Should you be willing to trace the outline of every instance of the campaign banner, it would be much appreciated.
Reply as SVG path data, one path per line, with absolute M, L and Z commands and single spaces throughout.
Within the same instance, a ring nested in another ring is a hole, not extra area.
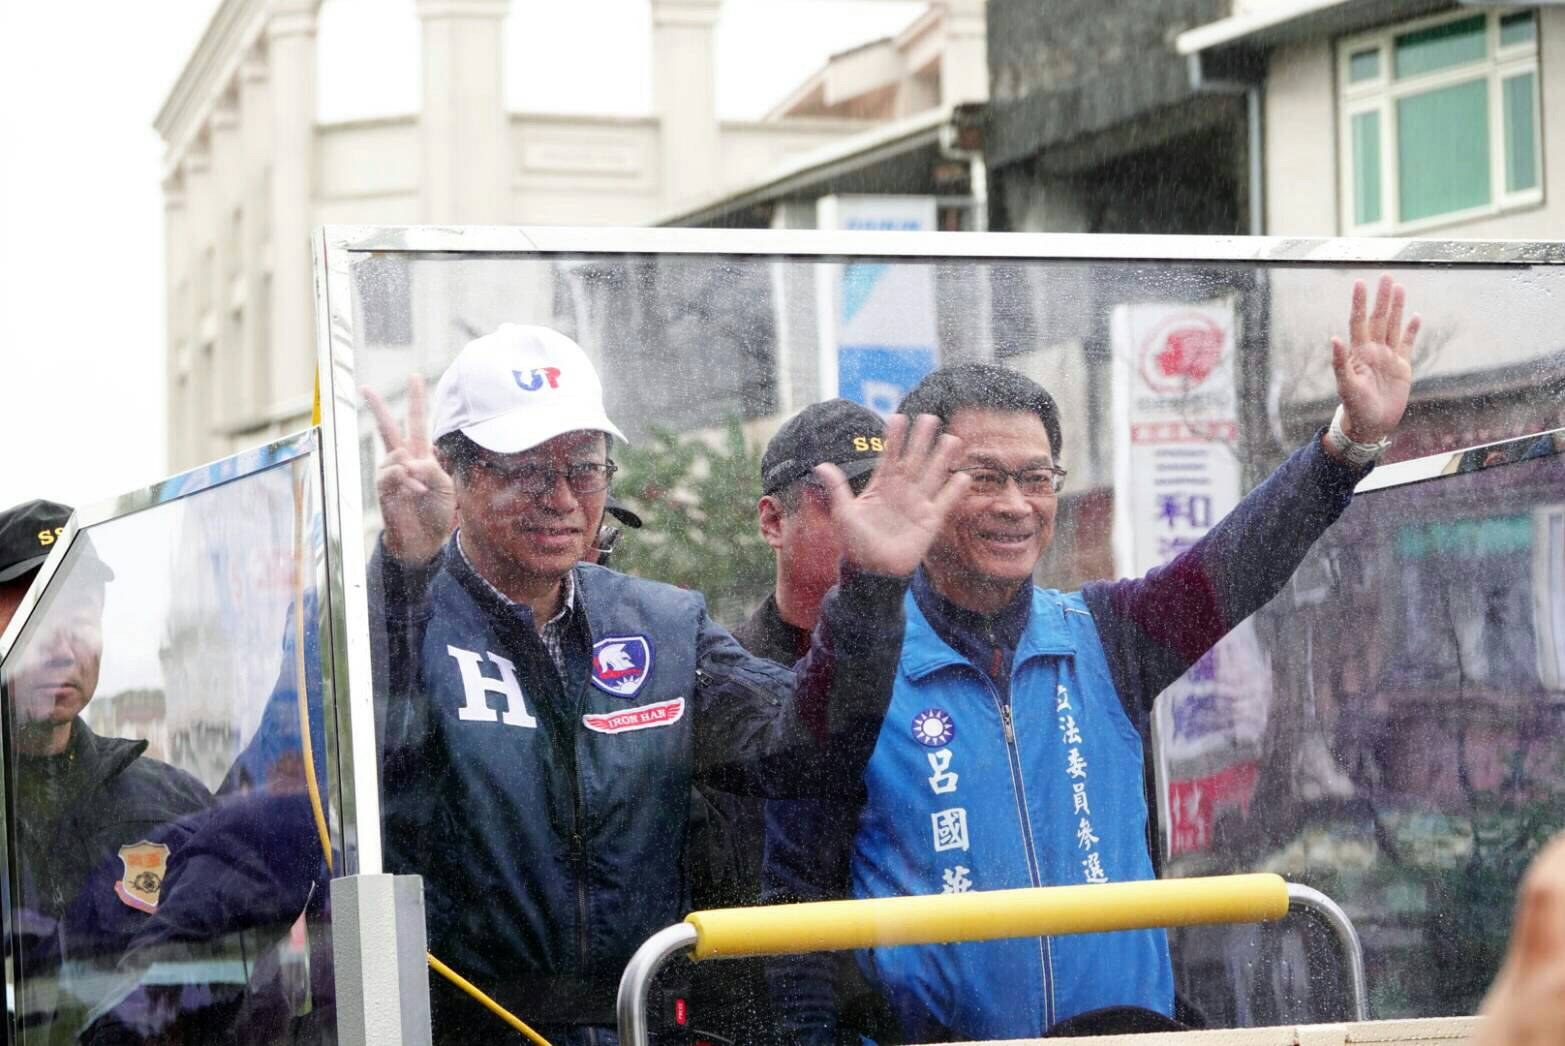
M 1241 499 L 1241 475 L 1237 447 L 1237 420 L 1235 310 L 1231 300 L 1197 304 L 1141 304 L 1116 307 L 1112 325 L 1113 354 L 1112 389 L 1115 438 L 1114 547 L 1117 572 L 1136 577 L 1167 563 L 1194 546 Z M 1270 669 L 1250 622 L 1237 628 L 1162 694 L 1154 715 L 1162 777 L 1173 791 L 1258 757 L 1270 702 Z M 1171 836 L 1181 849 L 1204 848 L 1211 835 L 1204 830 L 1181 830 Z M 1171 794 L 1171 809 L 1180 809 Z
M 1230 810 L 1242 819 L 1248 816 L 1259 774 L 1259 764 L 1253 760 L 1236 764 L 1209 775 L 1170 782 L 1168 800 L 1169 822 L 1168 827 L 1172 854 L 1201 851 L 1210 848 L 1217 822 Z
M 902 397 L 939 362 L 935 307 L 935 271 L 929 263 L 859 262 L 818 266 L 821 398 L 844 397 L 885 415 L 894 412 Z M 936 227 L 936 204 L 932 196 L 832 196 L 818 200 L 817 221 L 819 228 L 861 231 L 933 231 Z

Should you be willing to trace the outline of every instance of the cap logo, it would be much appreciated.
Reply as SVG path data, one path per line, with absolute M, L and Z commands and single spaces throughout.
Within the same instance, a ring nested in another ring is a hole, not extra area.
M 594 645 L 591 675 L 593 684 L 601 690 L 618 697 L 630 698 L 639 692 L 649 675 L 652 662 L 652 647 L 647 637 L 638 635 L 605 638 Z
M 517 385 L 524 391 L 538 391 L 546 381 L 549 388 L 554 389 L 559 388 L 558 380 L 561 374 L 561 369 L 553 367 L 534 368 L 525 374 L 519 370 L 514 370 L 513 374 Z
M 884 453 L 884 439 L 880 436 L 855 436 L 852 440 L 853 447 L 856 452 L 867 452 Z

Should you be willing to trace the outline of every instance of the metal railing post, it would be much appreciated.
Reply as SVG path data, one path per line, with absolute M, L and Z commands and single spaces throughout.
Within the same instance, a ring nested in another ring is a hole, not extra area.
M 1353 923 L 1342 908 L 1328 896 L 1310 887 L 1291 883 L 1287 887 L 1290 911 L 1302 911 L 1316 916 L 1331 929 L 1337 940 L 1348 970 L 1349 983 L 1348 987 L 1353 1017 L 1356 1021 L 1369 1021 L 1366 978 L 1362 945 Z
M 668 927 L 653 935 L 634 953 L 623 974 L 617 994 L 616 1009 L 621 1046 L 649 1046 L 649 1024 L 647 1016 L 647 998 L 651 983 L 665 961 L 671 956 L 694 946 L 698 937 L 698 929 L 689 923 L 680 923 Z

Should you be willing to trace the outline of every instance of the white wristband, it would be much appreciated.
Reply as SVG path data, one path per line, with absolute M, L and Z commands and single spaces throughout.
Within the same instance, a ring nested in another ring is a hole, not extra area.
M 1345 412 L 1344 408 L 1340 403 L 1333 417 L 1325 437 L 1329 446 L 1344 460 L 1350 464 L 1360 467 L 1373 463 L 1379 459 L 1391 442 L 1390 437 L 1383 437 L 1378 442 L 1370 443 L 1355 442 L 1347 436 L 1343 427 Z

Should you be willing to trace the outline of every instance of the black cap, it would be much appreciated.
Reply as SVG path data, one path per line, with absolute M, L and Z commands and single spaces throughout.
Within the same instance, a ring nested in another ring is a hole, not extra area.
M 610 494 L 606 500 L 605 511 L 623 525 L 638 529 L 642 527 L 643 523 L 638 513 L 618 501 Z
M 0 582 L 12 581 L 40 567 L 53 548 L 59 533 L 67 523 L 73 511 L 70 507 L 47 500 L 32 500 L 0 512 Z
M 763 493 L 770 495 L 811 474 L 816 465 L 827 462 L 836 465 L 851 479 L 870 472 L 882 453 L 884 424 L 880 416 L 862 405 L 840 398 L 811 405 L 784 424 L 767 445 L 761 464 Z

